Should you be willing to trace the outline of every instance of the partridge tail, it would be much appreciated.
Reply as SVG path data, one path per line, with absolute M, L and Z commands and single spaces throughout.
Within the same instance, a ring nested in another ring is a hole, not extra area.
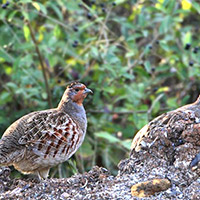
M 9 149 L 7 145 L 5 145 L 5 140 L 4 142 L 1 138 L 0 140 L 0 166 L 7 166 L 12 165 L 12 160 L 10 154 Z
M 197 99 L 194 103 L 194 104 L 199 105 L 200 103 L 200 94 Z
M 9 164 L 6 158 L 2 152 L 0 150 L 0 166 L 8 166 L 12 164 Z
M 4 163 L 5 165 L 7 161 L 6 156 L 6 152 L 3 151 L 5 151 L 4 146 L 4 144 L 1 138 L 0 140 L 0 166 L 4 166 Z

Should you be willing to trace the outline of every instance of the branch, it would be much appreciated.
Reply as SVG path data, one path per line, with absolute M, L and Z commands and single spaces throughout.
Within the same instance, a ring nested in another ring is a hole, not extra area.
M 91 113 L 95 113 L 110 114 L 126 114 L 141 113 L 146 113 L 147 111 L 146 110 L 136 111 L 123 111 L 119 112 L 121 111 L 117 112 L 118 111 L 114 112 L 116 111 L 110 111 L 96 110 L 89 110 L 86 112 Z
M 45 67 L 42 56 L 39 49 L 37 42 L 35 38 L 33 30 L 31 26 L 30 21 L 26 20 L 26 22 L 29 28 L 32 40 L 35 46 L 36 54 L 37 52 L 38 56 L 42 69 L 42 71 L 45 83 L 46 90 L 48 97 L 48 103 L 51 108 L 52 108 L 52 100 L 50 91 L 47 78 Z
M 134 69 L 135 65 L 137 65 L 139 61 L 141 61 L 145 55 L 145 50 L 143 50 L 143 51 L 139 56 L 139 58 L 135 60 L 131 66 L 129 66 L 127 71 L 130 71 L 133 67 Z M 158 38 L 159 36 L 160 35 L 156 33 L 155 36 L 150 43 L 150 45 L 152 45 L 153 47 L 153 45 Z
M 144 110 L 134 111 L 133 110 L 127 111 L 117 111 L 119 112 L 115 111 L 111 111 L 97 110 L 88 110 L 87 113 L 106 114 L 115 114 L 124 115 L 128 114 L 141 113 L 146 113 L 150 112 L 148 110 Z M 160 111 L 165 111 L 165 112 L 170 110 L 170 108 L 168 107 L 167 107 L 160 108 Z

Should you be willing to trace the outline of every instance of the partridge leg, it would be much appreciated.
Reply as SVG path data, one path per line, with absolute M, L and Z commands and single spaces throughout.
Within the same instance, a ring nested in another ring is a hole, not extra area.
M 47 179 L 49 172 L 50 168 L 43 168 L 45 169 L 41 169 L 37 171 L 37 174 L 40 180 Z
M 69 159 L 78 149 L 81 145 L 85 137 L 87 126 L 87 119 L 85 110 L 83 104 L 84 100 L 91 91 L 83 83 L 74 82 L 68 85 L 57 108 L 33 112 L 22 117 L 12 124 L 4 133 L 0 142 L 0 166 L 8 166 L 12 165 L 19 171 L 25 174 L 37 174 L 40 180 L 48 178 L 49 169 Z

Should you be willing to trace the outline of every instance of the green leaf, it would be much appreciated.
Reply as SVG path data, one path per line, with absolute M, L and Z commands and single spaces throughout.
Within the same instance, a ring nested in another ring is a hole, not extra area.
M 22 14 L 26 20 L 29 20 L 29 14 L 27 12 L 23 11 L 22 10 Z
M 125 56 L 127 58 L 131 57 L 135 55 L 135 52 L 134 51 L 130 51 L 126 53 Z
M 32 4 L 39 12 L 40 10 L 40 5 L 36 2 L 32 2 Z
M 194 0 L 192 0 L 192 5 L 194 9 L 195 7 L 195 9 L 198 13 L 199 15 L 200 13 L 200 7 L 199 2 L 197 2 Z
M 174 108 L 178 107 L 177 102 L 177 98 L 174 97 L 172 98 L 167 99 L 167 105 L 170 107 Z
M 5 91 L 1 93 L 0 98 L 0 105 L 3 105 L 7 103 L 12 101 L 12 98 L 9 92 L 8 92 Z
M 149 61 L 145 61 L 144 64 L 146 70 L 149 74 L 151 71 L 151 65 Z
M 170 16 L 165 16 L 167 17 L 163 17 L 165 18 L 163 19 L 159 28 L 159 33 L 161 34 L 165 34 L 163 33 L 169 32 L 167 31 L 171 28 L 172 22 L 172 17 Z
M 102 131 L 100 132 L 96 132 L 95 135 L 99 138 L 106 139 L 108 142 L 113 143 L 120 142 L 120 140 L 116 137 L 107 132 Z
M 169 46 L 165 41 L 161 41 L 160 44 L 161 48 L 166 51 L 169 52 L 171 50 Z
M 92 55 L 94 58 L 98 58 L 99 57 L 99 53 L 97 48 L 93 46 L 92 45 L 91 50 Z
M 81 156 L 84 156 L 82 157 L 87 158 L 88 156 L 92 156 L 94 154 L 94 150 L 93 150 L 91 145 L 86 139 L 82 145 L 79 150 L 81 154 Z
M 3 49 L 0 49 L 0 57 L 4 59 L 6 61 L 10 62 L 14 62 L 14 58 Z
M 116 4 L 120 4 L 125 2 L 127 0 L 115 0 Z
M 5 85 L 8 85 L 6 86 L 12 89 L 15 90 L 19 87 L 13 82 L 9 82 Z
M 32 2 L 32 4 L 38 11 L 42 11 L 45 15 L 47 14 L 47 10 L 46 10 L 45 6 L 38 2 Z
M 27 3 L 31 3 L 33 1 L 31 0 L 20 0 L 16 3 L 24 3 L 22 4 Z
M 12 21 L 13 19 L 19 11 L 18 10 L 14 10 L 14 11 L 10 13 L 8 17 L 8 21 Z
M 130 150 L 132 141 L 130 140 L 123 140 L 125 141 L 121 141 L 120 144 L 128 150 Z
M 192 37 L 192 33 L 189 31 L 185 33 L 183 37 L 183 45 L 186 45 L 187 43 L 191 43 Z
M 54 36 L 55 34 L 56 38 L 59 38 L 61 34 L 61 30 L 58 24 L 54 29 Z
M 5 72 L 7 75 L 11 75 L 11 74 L 13 71 L 12 67 L 9 67 L 9 66 L 5 68 Z
M 52 8 L 50 9 L 53 9 L 57 16 L 59 20 L 63 20 L 63 16 L 61 10 L 60 10 L 55 2 L 50 1 L 46 4 L 50 5 L 48 6 Z
M 134 113 L 133 115 L 134 123 L 138 130 L 142 128 L 142 127 L 148 123 L 148 117 L 147 113 Z
M 29 41 L 30 37 L 30 31 L 28 26 L 26 25 L 24 25 L 23 28 L 24 34 L 24 38 L 25 36 L 26 41 Z

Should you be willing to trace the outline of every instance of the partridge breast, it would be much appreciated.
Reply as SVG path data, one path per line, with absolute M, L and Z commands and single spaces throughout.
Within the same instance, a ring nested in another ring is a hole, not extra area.
M 77 150 L 83 142 L 86 133 L 87 121 L 85 110 L 82 103 L 89 93 L 93 92 L 84 85 L 83 83 L 74 82 L 68 85 L 57 108 L 34 112 L 24 116 L 12 124 L 6 131 L 0 141 L 0 166 L 6 166 L 13 165 L 18 170 L 23 173 L 29 173 L 38 174 L 39 178 L 47 178 L 50 168 L 69 159 Z
M 24 135 L 18 135 L 18 132 L 16 132 L 16 138 L 12 132 L 12 138 L 16 140 L 15 145 L 19 144 L 20 147 L 24 146 L 25 149 L 23 154 L 26 153 L 26 160 L 18 161 L 20 159 L 16 157 L 14 165 L 20 171 L 27 172 L 32 171 L 39 167 L 50 167 L 56 165 L 65 161 L 69 159 L 80 146 L 85 136 L 83 132 L 73 120 L 69 115 L 63 112 L 45 111 L 33 113 L 31 117 L 27 116 L 23 119 L 16 129 L 19 129 L 23 127 L 24 132 L 19 132 Z M 9 135 L 9 133 L 5 131 L 5 137 Z M 6 158 L 10 157 L 9 152 Z M 13 158 L 10 159 L 13 160 Z

